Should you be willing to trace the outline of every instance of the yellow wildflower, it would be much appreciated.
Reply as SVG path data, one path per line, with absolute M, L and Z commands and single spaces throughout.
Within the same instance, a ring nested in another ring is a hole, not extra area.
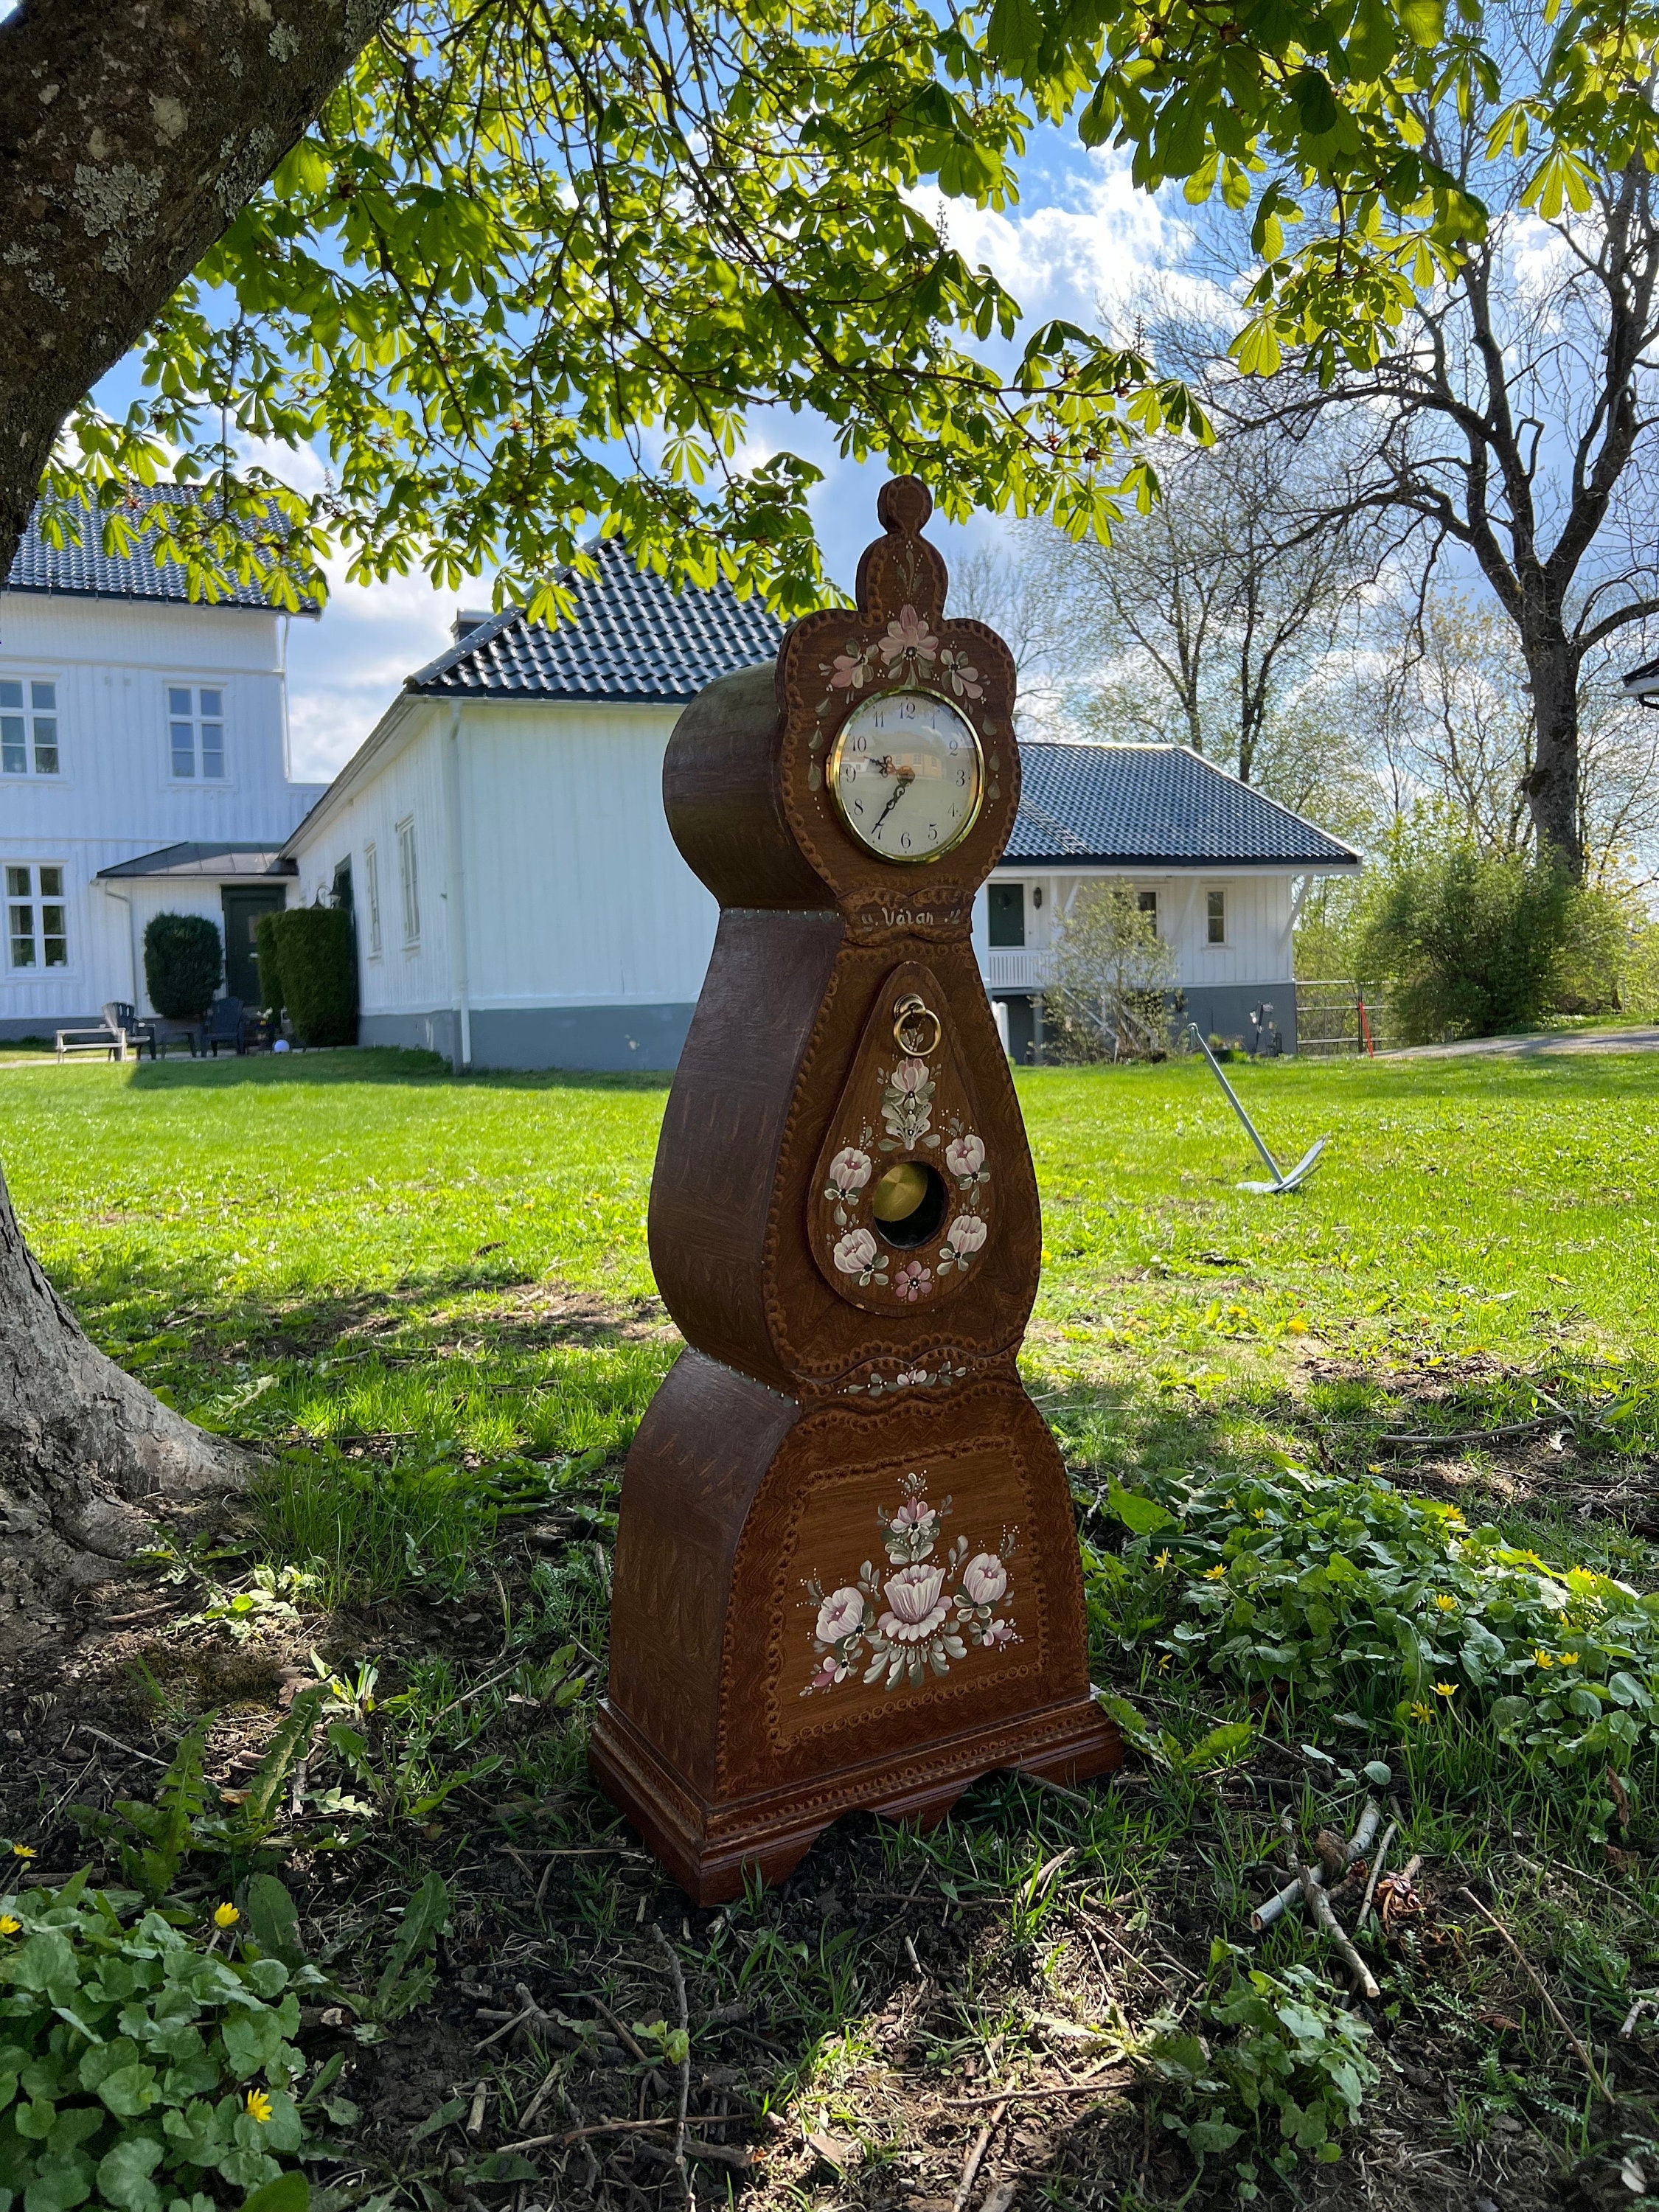
M 1548 1653 L 1540 1649 L 1534 1651 L 1534 1663 L 1538 1668 L 1547 1669 L 1553 1668 L 1555 1662 L 1553 1657 Z
M 1580 1655 L 1574 1650 L 1559 1655 L 1559 1663 L 1564 1667 L 1576 1665 L 1578 1662 Z
M 15 1844 L 12 1847 L 13 1856 L 25 1861 L 34 1859 L 37 1856 L 36 1849 L 24 1844 Z
M 1427 1723 L 1433 1719 L 1433 1710 L 1423 1702 L 1413 1703 L 1411 1708 L 1411 1717 L 1420 1723 Z
M 1291 1316 L 1286 1324 L 1288 1333 L 1299 1335 L 1309 1333 L 1309 1323 L 1301 1315 Z
M 265 2092 L 253 2088 L 246 2094 L 246 2108 L 247 2114 L 258 2123 L 263 2124 L 269 2121 L 272 2113 L 271 2100 Z
M 1170 1565 L 1171 1554 L 1166 1548 L 1158 1555 L 1154 1563 L 1158 1569 L 1161 1570 Z
M 1455 1695 L 1458 1686 L 1451 1683 L 1438 1682 L 1434 1685 L 1435 1695 L 1448 1700 Z
M 21 1922 L 11 1914 L 0 1915 L 0 1935 L 9 1936 L 20 1932 L 21 1925 Z
M 1224 1564 L 1217 1564 L 1206 1571 L 1206 1578 L 1214 1581 L 1223 1578 L 1227 1571 Z
M 1436 1607 L 1443 1612 L 1449 1613 L 1458 1609 L 1458 1600 L 1454 1596 L 1444 1593 L 1437 1595 L 1434 1601 Z
M 241 1917 L 238 1909 L 230 1902 L 222 1902 L 216 1908 L 213 1917 L 216 1927 L 223 1929 L 230 1929 L 237 1923 Z

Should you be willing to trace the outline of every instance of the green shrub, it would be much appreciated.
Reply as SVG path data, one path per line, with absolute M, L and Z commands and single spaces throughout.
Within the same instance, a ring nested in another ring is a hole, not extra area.
M 261 914 L 256 921 L 255 935 L 258 955 L 258 969 L 263 1010 L 273 1018 L 279 1017 L 284 1005 L 278 944 L 282 910 Z
M 167 912 L 154 915 L 145 927 L 143 943 L 145 981 L 149 1001 L 161 1018 L 196 1022 L 206 1017 L 224 969 L 220 931 L 208 917 Z
M 1153 2072 L 1180 2092 L 1180 2106 L 1165 2112 L 1164 2124 L 1184 2138 L 1201 2167 L 1210 2157 L 1225 2157 L 1240 2199 L 1251 2202 L 1261 2194 L 1259 2160 L 1288 2179 L 1304 2150 L 1328 2164 L 1341 2155 L 1337 2136 L 1357 2119 L 1365 2094 L 1379 2079 L 1378 2069 L 1366 2054 L 1369 2027 L 1340 2008 L 1309 1969 L 1293 1965 L 1277 1975 L 1258 1969 L 1241 1973 L 1232 1946 L 1212 1946 L 1212 1966 L 1233 1961 L 1231 1985 L 1220 1998 L 1201 2002 L 1198 2013 L 1211 2036 L 1156 2028 L 1142 2056 Z
M 1087 1554 L 1095 1622 L 1134 1656 L 1149 1638 L 1175 1662 L 1230 1680 L 1247 1693 L 1267 1688 L 1286 1709 L 1352 1714 L 1362 1724 L 1391 1724 L 1413 1756 L 1432 1754 L 1473 1729 L 1484 1733 L 1495 1753 L 1533 1765 L 1541 1778 L 1575 1777 L 1574 1812 L 1604 1828 L 1616 1810 L 1601 1786 L 1611 1766 L 1632 1802 L 1643 1795 L 1630 1771 L 1659 1758 L 1659 1598 L 1583 1567 L 1561 1568 L 1506 1542 L 1496 1528 L 1468 1528 L 1456 1507 L 1403 1495 L 1382 1479 L 1315 1475 L 1288 1462 L 1259 1475 L 1147 1475 L 1139 1493 L 1110 1488 L 1109 1504 L 1132 1534 L 1120 1558 Z
M 1613 902 L 1575 885 L 1554 861 L 1482 848 L 1462 820 L 1442 807 L 1422 806 L 1394 828 L 1364 900 L 1353 947 L 1359 974 L 1384 975 L 1389 982 L 1390 1025 L 1406 1043 L 1530 1030 L 1551 1012 L 1591 1012 L 1616 1002 L 1620 922 Z
M 288 1966 L 244 1941 L 240 1956 L 204 1947 L 157 1909 L 139 1911 L 131 1893 L 88 1890 L 84 1871 L 56 1893 L 42 1888 L 0 1897 L 0 2212 L 70 2212 L 80 2205 L 129 2212 L 210 2212 L 280 2178 L 301 2150 L 305 2128 L 291 2089 L 302 2062 L 292 2042 L 301 2017 Z M 304 2191 L 295 2174 L 293 2207 L 303 2207 Z
M 355 951 L 351 915 L 344 909 L 310 907 L 284 910 L 270 917 L 283 1000 L 300 1042 L 310 1046 L 347 1045 L 356 1041 L 357 1016 Z

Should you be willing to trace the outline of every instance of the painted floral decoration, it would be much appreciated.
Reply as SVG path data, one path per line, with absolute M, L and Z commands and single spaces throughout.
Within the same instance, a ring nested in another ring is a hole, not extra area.
M 937 1264 L 940 1274 L 948 1273 L 952 1267 L 965 1268 L 971 1255 L 984 1246 L 988 1233 L 987 1223 L 980 1217 L 972 1213 L 965 1213 L 957 1217 L 951 1225 L 945 1243 L 939 1249 Z
M 931 1294 L 933 1287 L 932 1271 L 925 1267 L 920 1260 L 913 1258 L 901 1265 L 896 1272 L 893 1286 L 898 1297 L 903 1301 L 913 1304 Z
M 946 1165 L 963 1191 L 969 1191 L 990 1180 L 985 1146 L 982 1139 L 973 1132 L 964 1132 L 946 1146 L 945 1155 Z
M 816 1577 L 805 1585 L 817 1611 L 812 1638 L 816 1668 L 801 1695 L 833 1689 L 857 1670 L 866 1686 L 883 1680 L 885 1690 L 944 1675 L 974 1647 L 992 1651 L 1021 1641 L 1014 1624 L 1008 1560 L 1017 1549 L 1017 1531 L 1005 1529 L 998 1552 L 981 1551 L 969 1559 L 968 1539 L 958 1536 L 939 1559 L 935 1556 L 952 1500 L 936 1506 L 927 1498 L 926 1474 L 912 1471 L 902 1480 L 902 1502 L 892 1516 L 878 1511 L 889 1568 L 865 1561 L 857 1581 L 825 1592 Z
M 901 666 L 915 670 L 919 674 L 929 673 L 939 650 L 939 641 L 913 605 L 906 604 L 889 623 L 886 635 L 880 640 L 879 651 L 889 668 Z
M 929 1133 L 935 1086 L 926 1060 L 910 1056 L 898 1060 L 884 1087 L 881 1111 L 889 1135 L 881 1148 L 884 1151 L 915 1148 Z
M 870 1182 L 873 1164 L 868 1154 L 857 1147 L 848 1146 L 838 1152 L 830 1163 L 829 1176 L 834 1195 L 844 1200 L 864 1188 Z
M 832 690 L 860 690 L 873 672 L 877 650 L 872 645 L 849 639 L 846 650 L 836 656 L 833 664 L 821 664 L 821 672 L 827 675 Z
M 871 1231 L 860 1227 L 851 1230 L 836 1242 L 832 1254 L 836 1271 L 856 1279 L 860 1287 L 867 1287 L 872 1280 L 885 1285 L 888 1280 L 886 1257 Z
M 940 671 L 957 696 L 979 701 L 984 696 L 977 669 L 969 661 L 966 653 L 959 650 L 947 648 L 939 654 Z

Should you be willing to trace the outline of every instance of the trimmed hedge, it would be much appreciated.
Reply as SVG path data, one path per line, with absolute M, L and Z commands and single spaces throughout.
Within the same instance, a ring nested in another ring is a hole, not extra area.
M 255 933 L 258 965 L 258 970 L 264 1011 L 274 1018 L 279 1017 L 284 1004 L 278 943 L 278 925 L 284 916 L 284 910 L 279 909 L 259 915 L 256 923 Z
M 154 915 L 145 927 L 143 942 L 145 982 L 150 1003 L 163 1019 L 192 1022 L 205 1018 L 224 969 L 220 931 L 210 918 L 166 912 Z
M 277 982 L 298 1041 L 307 1046 L 343 1045 L 356 1042 L 357 1018 L 356 981 L 352 916 L 344 909 L 310 907 L 283 910 L 266 918 L 275 927 L 261 930 L 261 960 L 268 941 L 276 953 Z

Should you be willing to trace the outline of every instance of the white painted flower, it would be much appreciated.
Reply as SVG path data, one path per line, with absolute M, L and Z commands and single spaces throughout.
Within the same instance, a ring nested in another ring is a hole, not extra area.
M 897 1062 L 892 1075 L 892 1087 L 903 1095 L 913 1095 L 922 1090 L 930 1081 L 929 1071 L 925 1060 L 912 1056 Z
M 1008 1577 L 1006 1568 L 996 1554 L 981 1553 L 969 1562 L 963 1571 L 962 1584 L 963 1590 L 975 1605 L 995 1604 L 1007 1589 Z
M 818 1640 L 824 1644 L 837 1644 L 862 1626 L 864 1601 L 860 1591 L 853 1586 L 842 1586 L 824 1599 L 818 1611 L 816 1631 Z
M 862 1188 L 869 1182 L 872 1171 L 872 1162 L 868 1155 L 858 1148 L 849 1146 L 839 1151 L 830 1164 L 829 1174 L 831 1183 L 844 1196 Z
M 878 1625 L 881 1634 L 893 1643 L 917 1643 L 927 1639 L 945 1618 L 950 1605 L 939 1596 L 945 1581 L 945 1567 L 937 1565 L 918 1564 L 907 1566 L 883 1585 L 890 1610 L 881 1616 Z
M 986 1242 L 988 1232 L 987 1224 L 981 1218 L 975 1214 L 965 1214 L 957 1218 L 951 1225 L 948 1240 L 953 1251 L 960 1256 L 979 1250 Z
M 851 1231 L 835 1244 L 832 1260 L 837 1271 L 854 1276 L 862 1275 L 871 1268 L 877 1256 L 878 1249 L 875 1238 L 868 1230 L 860 1227 Z
M 975 1175 L 983 1164 L 986 1155 L 986 1149 L 982 1140 L 975 1134 L 970 1133 L 954 1139 L 945 1149 L 945 1158 L 951 1172 L 959 1177 L 966 1178 Z

